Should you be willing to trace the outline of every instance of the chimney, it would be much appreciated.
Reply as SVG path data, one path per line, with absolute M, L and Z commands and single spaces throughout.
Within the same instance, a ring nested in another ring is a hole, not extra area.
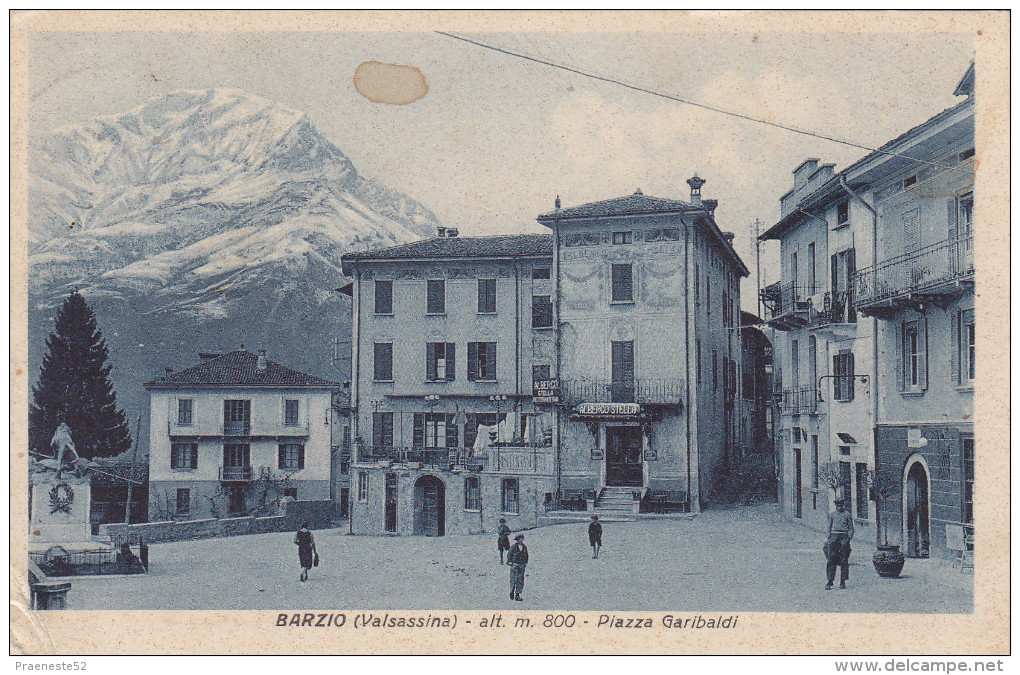
M 691 204 L 697 207 L 702 206 L 701 191 L 701 187 L 705 184 L 705 180 L 701 178 L 695 172 L 694 176 L 686 181 L 691 188 L 690 197 Z
M 459 229 L 457 228 L 449 228 L 447 231 L 447 237 L 450 238 L 454 238 L 458 236 L 459 234 Z
M 559 195 L 557 195 L 555 199 L 555 210 L 558 211 L 561 209 L 561 200 Z
M 437 235 L 439 238 L 443 238 L 446 236 L 446 232 L 447 228 L 443 226 L 437 226 Z
M 258 354 L 256 366 L 257 370 L 262 371 L 266 371 L 266 349 L 259 349 Z
M 718 205 L 718 200 L 714 199 L 705 199 L 701 201 L 710 215 L 714 215 L 714 211 L 715 211 Z
M 727 232 L 725 231 L 721 233 L 723 237 L 730 246 L 732 247 L 735 236 L 734 232 Z
M 204 361 L 213 359 L 217 358 L 222 354 L 213 352 L 200 352 L 199 355 L 200 359 Z
M 168 376 L 174 373 L 174 369 L 171 367 L 167 366 L 166 368 L 165 366 L 165 372 L 167 376 Z

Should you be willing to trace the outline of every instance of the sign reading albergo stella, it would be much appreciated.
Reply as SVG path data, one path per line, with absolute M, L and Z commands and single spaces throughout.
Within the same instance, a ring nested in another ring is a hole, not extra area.
M 540 380 L 535 380 L 533 386 L 533 403 L 538 404 L 554 404 L 559 403 L 560 397 L 560 389 L 558 379 L 544 379 Z

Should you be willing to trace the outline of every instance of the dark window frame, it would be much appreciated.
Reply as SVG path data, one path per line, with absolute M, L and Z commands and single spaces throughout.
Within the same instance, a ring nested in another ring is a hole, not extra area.
M 635 302 L 634 285 L 633 263 L 611 263 L 611 304 L 630 304 Z
M 504 478 L 501 482 L 501 513 L 509 515 L 519 515 L 520 509 L 520 486 L 519 479 L 515 478 Z
M 194 399 L 190 398 L 178 398 L 177 426 L 192 426 L 194 422 Z
M 374 285 L 374 314 L 381 316 L 391 316 L 394 314 L 393 307 L 393 280 L 375 280 Z M 384 292 L 383 289 L 389 289 Z
M 446 279 L 430 279 L 426 281 L 426 315 L 431 316 L 438 316 L 446 314 Z M 437 291 L 434 289 L 441 289 L 441 294 Z
M 477 512 L 481 512 L 481 488 L 478 476 L 466 476 L 465 480 L 464 495 L 465 493 L 464 511 Z
M 393 382 L 393 342 L 375 342 L 373 349 L 373 382 Z M 388 368 L 386 365 L 386 351 L 388 347 Z M 384 358 L 380 359 L 381 354 Z
M 545 329 L 553 327 L 553 307 L 551 295 L 546 294 L 544 295 L 533 295 L 532 300 L 532 329 Z
M 278 443 L 278 469 L 285 471 L 299 471 L 305 469 L 305 445 L 302 443 Z
M 478 292 L 478 297 L 477 314 L 497 314 L 497 280 L 494 278 L 480 278 L 477 280 Z
M 198 444 L 194 442 L 175 442 L 171 442 L 171 449 L 170 466 L 172 470 L 193 470 L 197 469 L 198 452 Z
M 300 399 L 284 399 L 284 426 L 291 427 L 299 426 L 300 422 Z

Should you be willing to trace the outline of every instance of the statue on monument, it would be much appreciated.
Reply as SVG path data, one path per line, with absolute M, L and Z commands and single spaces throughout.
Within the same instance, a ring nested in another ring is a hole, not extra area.
M 68 474 L 70 478 L 83 479 L 91 466 L 91 462 L 79 456 L 75 449 L 70 430 L 66 423 L 62 422 L 57 428 L 51 442 L 51 447 L 53 451 L 53 458 L 47 457 L 30 462 L 30 472 L 37 483 L 54 481 L 59 482 L 64 478 L 64 474 Z

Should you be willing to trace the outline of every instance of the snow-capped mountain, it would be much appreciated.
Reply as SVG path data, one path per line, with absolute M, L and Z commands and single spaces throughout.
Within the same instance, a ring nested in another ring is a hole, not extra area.
M 407 197 L 360 175 L 346 155 L 319 134 L 305 114 L 236 90 L 175 91 L 124 113 L 58 129 L 30 145 L 29 243 L 30 367 L 34 379 L 56 307 L 72 288 L 79 288 L 93 306 L 111 349 L 117 393 L 124 403 L 146 399 L 140 385 L 167 365 L 182 366 L 195 362 L 197 351 L 264 345 L 283 363 L 318 375 L 342 379 L 328 364 L 335 338 L 349 329 L 342 317 L 344 299 L 333 290 L 344 281 L 338 263 L 343 252 L 400 244 L 434 234 L 438 220 L 429 210 Z

